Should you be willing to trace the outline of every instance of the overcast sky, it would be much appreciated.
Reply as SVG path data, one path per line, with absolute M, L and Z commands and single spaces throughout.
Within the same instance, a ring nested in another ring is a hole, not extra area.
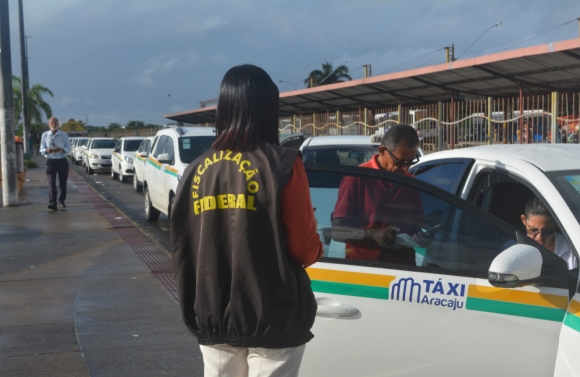
M 46 97 L 55 115 L 62 120 L 87 118 L 90 125 L 126 124 L 130 119 L 159 124 L 167 122 L 162 115 L 198 108 L 199 102 L 217 97 L 221 80 L 227 70 L 235 65 L 250 63 L 263 67 L 279 86 L 281 92 L 304 87 L 303 80 L 326 60 L 336 66 L 346 62 L 354 79 L 363 77 L 363 64 L 372 64 L 373 76 L 444 62 L 444 51 L 436 51 L 454 43 L 457 57 L 491 26 L 501 21 L 502 25 L 489 29 L 461 58 L 469 57 L 578 37 L 578 24 L 575 18 L 580 17 L 580 0 L 477 1 L 473 0 L 440 1 L 294 0 L 225 1 L 175 0 L 23 0 L 31 84 L 40 83 L 54 92 L 54 98 Z M 17 0 L 10 0 L 13 75 L 21 76 Z

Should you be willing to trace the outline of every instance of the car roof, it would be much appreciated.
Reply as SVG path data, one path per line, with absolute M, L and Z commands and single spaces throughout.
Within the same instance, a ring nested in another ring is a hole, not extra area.
M 131 137 L 123 137 L 119 140 L 144 140 L 147 138 L 143 136 L 133 136 Z
M 157 135 L 164 134 L 176 134 L 179 136 L 216 136 L 214 129 L 209 127 L 169 127 L 158 131 Z M 180 135 L 178 128 L 182 129 L 183 135 Z
M 544 172 L 567 170 L 580 169 L 580 162 L 577 160 L 580 155 L 580 145 L 576 144 L 501 144 L 497 145 L 480 146 L 432 153 L 425 157 L 423 161 L 428 161 L 433 159 L 450 158 L 471 158 L 482 159 L 507 163 L 518 160 L 527 162 L 537 167 Z
M 306 142 L 305 146 L 310 147 L 314 146 L 337 145 L 374 145 L 378 146 L 380 143 L 370 143 L 371 136 L 357 135 L 341 135 L 339 136 L 320 136 L 308 138 Z

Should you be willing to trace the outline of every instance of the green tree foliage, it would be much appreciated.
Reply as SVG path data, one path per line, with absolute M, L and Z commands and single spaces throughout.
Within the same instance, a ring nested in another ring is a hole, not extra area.
M 328 62 L 322 63 L 322 70 L 319 69 L 311 71 L 307 78 L 303 81 L 306 87 L 312 87 L 331 84 L 341 82 L 352 80 L 352 78 L 349 74 L 349 68 L 345 65 L 341 65 L 335 69 L 333 68 L 332 63 Z
M 145 128 L 145 124 L 143 121 L 139 121 L 131 120 L 133 121 L 129 121 L 126 126 L 126 129 L 138 129 Z
M 27 110 L 30 124 L 42 124 L 44 115 L 47 119 L 52 117 L 52 110 L 49 104 L 44 101 L 43 95 L 47 94 L 53 97 L 53 93 L 47 88 L 39 84 L 34 84 L 27 92 Z M 20 77 L 13 76 L 13 103 L 15 119 L 16 123 L 22 121 L 22 83 Z
M 109 131 L 114 131 L 122 128 L 122 125 L 118 123 L 111 123 L 105 128 Z

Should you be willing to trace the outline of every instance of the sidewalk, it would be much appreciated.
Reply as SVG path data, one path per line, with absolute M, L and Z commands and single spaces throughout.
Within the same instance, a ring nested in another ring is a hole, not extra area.
M 203 376 L 201 355 L 195 339 L 183 324 L 175 297 L 170 260 L 156 245 L 145 237 L 134 225 L 94 191 L 70 169 L 66 208 L 55 211 L 48 210 L 47 182 L 44 172 L 45 159 L 41 156 L 33 156 L 40 168 L 29 169 L 17 207 L 0 207 L 0 376 Z

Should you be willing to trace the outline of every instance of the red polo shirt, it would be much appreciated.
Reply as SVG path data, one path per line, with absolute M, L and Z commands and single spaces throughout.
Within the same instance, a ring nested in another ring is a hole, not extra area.
M 420 193 L 413 188 L 371 178 L 345 177 L 339 188 L 338 197 L 333 217 L 345 219 L 348 224 L 357 228 L 384 228 L 388 226 L 394 226 L 400 229 L 399 234 L 405 233 L 409 235 L 413 235 L 420 230 L 424 223 L 423 207 Z M 347 241 L 346 246 L 346 259 L 378 260 L 383 248 L 374 242 L 366 242 L 365 246 L 359 245 L 355 246 Z M 359 166 L 376 169 L 380 169 L 377 159 L 379 154 L 375 154 L 370 161 Z M 406 171 L 405 176 L 414 177 Z

